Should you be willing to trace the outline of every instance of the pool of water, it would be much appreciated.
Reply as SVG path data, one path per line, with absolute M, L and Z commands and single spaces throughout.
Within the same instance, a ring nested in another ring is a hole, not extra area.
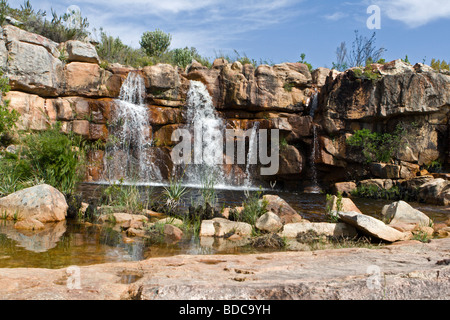
M 73 265 L 79 266 L 112 262 L 137 261 L 153 257 L 161 257 L 182 254 L 241 254 L 271 251 L 251 248 L 249 245 L 237 246 L 235 242 L 219 239 L 207 238 L 199 239 L 187 233 L 181 241 L 175 243 L 163 238 L 155 239 L 128 238 L 116 228 L 112 226 L 92 225 L 81 224 L 75 221 L 65 221 L 55 224 L 48 224 L 44 230 L 37 232 L 25 232 L 14 229 L 12 222 L 0 221 L 0 268 L 30 267 L 35 268 L 61 268 Z M 267 194 L 277 194 L 284 199 L 306 219 L 313 221 L 326 221 L 325 212 L 325 194 L 310 194 L 263 190 Z M 227 206 L 240 206 L 245 198 L 245 192 L 241 189 L 230 190 L 222 189 L 217 191 L 218 203 Z M 371 216 L 380 217 L 382 207 L 392 201 L 362 199 L 352 199 L 362 212 Z M 415 203 L 410 204 L 430 216 L 436 222 L 446 221 L 450 216 L 450 208 Z M 79 187 L 83 197 L 86 201 L 100 197 L 105 186 L 90 184 L 84 184 Z M 189 204 L 196 201 L 200 196 L 200 191 L 192 187 L 184 200 L 187 205 L 180 210 L 186 210 Z M 161 194 L 162 186 L 151 187 L 143 186 L 141 191 L 149 191 L 148 188 L 152 188 L 153 194 Z

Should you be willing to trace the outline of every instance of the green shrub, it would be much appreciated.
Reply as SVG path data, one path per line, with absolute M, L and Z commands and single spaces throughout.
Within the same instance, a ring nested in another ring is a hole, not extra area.
M 9 79 L 3 76 L 3 75 L 0 69 L 0 144 L 4 144 L 2 143 L 8 134 L 16 125 L 19 115 L 16 110 L 9 110 L 9 101 L 4 99 L 4 95 L 10 90 Z
M 143 48 L 148 56 L 154 56 L 159 57 L 166 52 L 170 45 L 172 37 L 169 33 L 166 33 L 158 29 L 154 31 L 150 32 L 145 32 L 142 36 L 140 42 L 141 47 Z
M 305 64 L 308 68 L 310 72 L 314 70 L 313 69 L 312 65 L 305 60 L 306 56 L 305 52 L 304 54 L 303 52 L 301 55 L 301 60 L 297 62 Z
M 450 70 L 450 67 L 448 63 L 444 60 L 437 60 L 433 58 L 431 61 L 431 66 L 434 70 L 438 71 L 443 70 Z
M 243 209 L 239 212 L 235 209 L 230 210 L 229 219 L 235 221 L 244 222 L 254 226 L 258 218 L 265 214 L 267 211 L 266 209 L 268 204 L 267 201 L 262 198 L 263 193 L 260 189 L 260 191 L 254 192 L 253 193 L 249 192 L 246 193 L 246 198 L 242 205 Z
M 381 78 L 381 74 L 380 74 L 377 72 L 372 71 L 372 70 L 369 64 L 368 66 L 364 68 L 364 70 L 360 68 L 353 69 L 353 73 L 356 78 L 362 80 L 366 80 L 375 81 Z

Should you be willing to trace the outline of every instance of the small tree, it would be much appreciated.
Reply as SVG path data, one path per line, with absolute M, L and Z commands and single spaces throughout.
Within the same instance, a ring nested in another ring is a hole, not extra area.
M 376 33 L 374 32 L 370 38 L 364 37 L 355 30 L 355 39 L 352 45 L 352 50 L 348 56 L 347 64 L 351 67 L 358 67 L 366 65 L 368 61 L 379 61 L 386 50 L 385 48 L 376 48 L 375 44 L 376 40 Z
M 4 99 L 4 95 L 10 90 L 9 83 L 9 79 L 3 76 L 2 72 L 0 70 L 0 142 L 4 140 L 5 134 L 8 134 L 16 125 L 19 115 L 16 110 L 9 110 L 9 101 Z
M 169 33 L 166 33 L 158 29 L 154 31 L 150 32 L 145 32 L 142 36 L 140 42 L 141 46 L 149 56 L 154 56 L 159 57 L 166 52 L 169 47 L 171 43 L 172 37 Z

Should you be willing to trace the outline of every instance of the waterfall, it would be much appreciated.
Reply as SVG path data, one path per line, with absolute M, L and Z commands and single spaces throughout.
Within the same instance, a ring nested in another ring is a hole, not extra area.
M 308 189 L 312 193 L 318 193 L 320 192 L 320 188 L 317 179 L 317 172 L 315 164 L 316 158 L 316 153 L 317 149 L 316 148 L 318 144 L 317 131 L 317 129 L 313 121 L 312 126 L 313 132 L 313 136 L 312 149 L 310 159 L 310 164 L 312 180 L 312 186 Z M 314 120 L 315 111 L 317 110 L 318 104 L 318 96 L 317 89 L 315 89 L 315 93 L 313 94 L 312 99 L 310 105 L 310 115 Z
M 162 180 L 160 172 L 151 160 L 151 148 L 152 142 L 150 134 L 150 126 L 148 110 L 144 103 L 145 97 L 145 90 L 144 79 L 138 73 L 130 72 L 127 78 L 121 87 L 119 99 L 115 101 L 115 107 L 112 111 L 109 129 L 110 134 L 108 140 L 105 155 L 105 172 L 107 180 L 112 181 L 122 178 L 129 181 L 137 181 Z
M 252 129 L 251 134 L 249 138 L 249 148 L 247 156 L 246 171 L 245 170 L 246 176 L 244 183 L 244 187 L 251 187 L 252 185 L 252 176 L 251 165 L 253 165 L 257 163 L 257 153 L 258 151 L 257 146 L 258 140 L 257 136 L 259 127 L 259 122 L 256 122 Z
M 224 185 L 225 181 L 223 173 L 223 143 L 224 123 L 217 113 L 213 104 L 212 99 L 205 85 L 198 81 L 190 81 L 190 88 L 187 95 L 187 112 L 186 112 L 188 127 L 194 138 L 194 150 L 192 159 L 193 163 L 189 164 L 186 169 L 184 182 L 199 186 L 206 179 L 213 179 L 216 185 Z

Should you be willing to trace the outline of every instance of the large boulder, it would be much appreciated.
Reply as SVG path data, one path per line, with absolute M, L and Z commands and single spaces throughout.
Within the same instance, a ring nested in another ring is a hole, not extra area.
M 232 233 L 237 234 L 241 236 L 250 236 L 253 228 L 249 223 L 231 221 L 226 219 L 220 218 L 215 218 L 213 223 L 215 230 L 214 236 L 219 237 L 223 237 L 228 234 Z
M 413 208 L 407 203 L 403 201 L 398 201 L 384 207 L 382 211 L 382 214 L 386 221 L 389 221 L 389 224 L 408 223 L 413 223 L 418 224 L 422 226 L 429 226 L 431 223 L 431 219 L 426 215 L 420 211 Z
M 255 224 L 256 228 L 263 231 L 272 232 L 278 232 L 283 226 L 281 220 L 275 213 L 271 212 L 268 212 L 258 218 Z
M 276 195 L 264 195 L 262 200 L 267 202 L 266 210 L 276 214 L 280 218 L 282 223 L 284 224 L 300 222 L 302 221 L 302 217 L 283 199 Z
M 74 62 L 72 61 L 91 63 L 99 64 L 100 62 L 95 46 L 90 43 L 74 40 L 65 42 L 65 46 L 67 53 L 67 62 Z
M 363 233 L 381 240 L 389 242 L 393 242 L 405 239 L 405 234 L 393 228 L 388 226 L 381 221 L 375 218 L 356 212 L 339 212 L 339 218 L 344 222 L 354 227 L 359 230 Z
M 79 62 L 71 62 L 64 67 L 64 95 L 69 96 L 101 97 L 114 97 L 118 94 L 116 86 L 111 86 L 111 82 L 109 80 L 113 78 L 112 73 L 103 69 L 98 65 L 93 63 Z
M 429 203 L 444 205 L 448 205 L 450 202 L 448 195 L 449 190 L 450 192 L 450 181 L 441 178 L 437 178 L 439 179 L 434 179 L 429 181 L 425 183 L 419 187 L 419 192 L 418 196 L 419 200 L 424 202 Z
M 44 37 L 25 31 L 13 26 L 4 26 L 4 31 L 7 53 L 6 74 L 10 80 L 12 90 L 18 90 L 49 97 L 59 95 L 63 73 L 63 64 L 59 58 L 59 51 L 56 43 Z
M 64 195 L 56 189 L 49 185 L 44 184 L 22 190 L 0 199 L 0 212 L 6 215 L 8 219 L 16 218 L 19 220 L 24 220 L 30 218 L 37 220 L 43 223 L 60 221 L 65 220 L 68 208 Z

